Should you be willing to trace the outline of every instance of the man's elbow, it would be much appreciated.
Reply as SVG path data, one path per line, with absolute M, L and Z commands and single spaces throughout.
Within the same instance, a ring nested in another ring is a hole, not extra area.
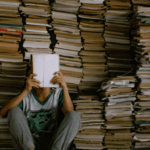
M 73 111 L 74 111 L 74 108 L 73 107 L 71 108 L 66 109 L 62 108 L 62 111 L 65 116 L 68 112 Z

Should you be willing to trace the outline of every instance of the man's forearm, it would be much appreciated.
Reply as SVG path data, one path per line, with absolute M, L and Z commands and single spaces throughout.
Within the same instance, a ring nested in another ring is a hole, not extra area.
M 23 90 L 22 93 L 21 93 L 17 96 L 12 99 L 4 105 L 2 109 L 0 111 L 0 115 L 1 117 L 5 117 L 6 116 L 9 109 L 13 107 L 15 107 L 21 102 L 28 92 L 29 91 Z
M 74 110 L 73 104 L 68 91 L 68 90 L 67 86 L 66 88 L 63 88 L 63 100 L 64 98 L 63 103 L 63 108 L 66 109 L 64 110 L 68 112 Z

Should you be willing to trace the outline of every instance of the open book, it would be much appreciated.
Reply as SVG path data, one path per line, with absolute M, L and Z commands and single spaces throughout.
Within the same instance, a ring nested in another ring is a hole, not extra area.
M 43 87 L 59 87 L 59 84 L 52 84 L 51 81 L 54 76 L 55 76 L 54 73 L 58 71 L 59 71 L 59 55 L 55 54 L 33 54 L 32 57 L 32 61 L 33 73 L 37 74 L 37 76 L 33 77 L 41 82 L 40 86 Z

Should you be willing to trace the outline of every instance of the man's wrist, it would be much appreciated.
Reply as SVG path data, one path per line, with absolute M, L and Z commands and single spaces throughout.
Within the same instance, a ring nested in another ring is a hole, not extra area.
M 69 87 L 65 86 L 61 88 L 64 90 L 67 90 L 68 92 L 68 88 Z
M 25 94 L 29 93 L 30 92 L 26 89 L 25 88 L 22 92 Z

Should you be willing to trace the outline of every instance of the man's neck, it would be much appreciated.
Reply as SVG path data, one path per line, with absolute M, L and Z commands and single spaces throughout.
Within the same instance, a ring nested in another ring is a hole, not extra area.
M 50 93 L 50 88 L 40 88 L 36 89 L 35 93 L 39 100 L 43 102 L 48 96 Z

